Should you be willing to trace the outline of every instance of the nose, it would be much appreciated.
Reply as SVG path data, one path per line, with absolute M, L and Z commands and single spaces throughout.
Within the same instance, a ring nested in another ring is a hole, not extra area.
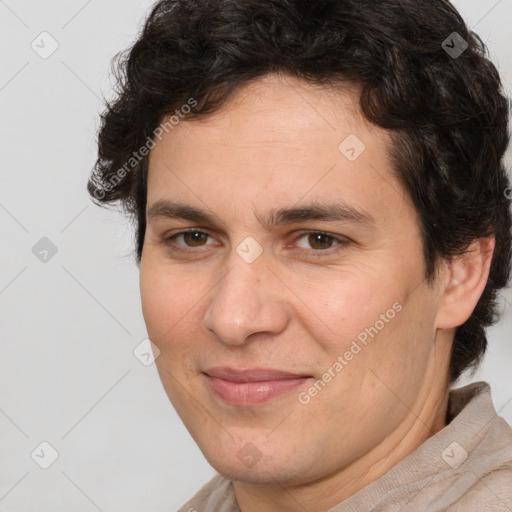
M 285 329 L 289 321 L 289 311 L 286 306 L 284 294 L 285 288 L 276 276 L 268 267 L 263 254 L 254 262 L 248 264 L 234 250 L 224 276 L 212 291 L 209 302 L 203 317 L 203 324 L 205 328 L 212 332 L 219 341 L 229 345 L 243 345 L 260 337 L 256 334 L 276 335 Z

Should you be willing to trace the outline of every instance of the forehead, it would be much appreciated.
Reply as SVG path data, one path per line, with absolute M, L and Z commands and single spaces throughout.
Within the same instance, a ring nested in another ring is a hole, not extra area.
M 198 206 L 204 202 L 226 210 L 240 210 L 243 204 L 251 204 L 251 211 L 268 210 L 267 206 L 289 206 L 305 198 L 317 202 L 338 198 L 361 210 L 377 208 L 390 201 L 399 209 L 399 201 L 407 202 L 400 185 L 394 177 L 389 152 L 392 143 L 390 135 L 384 130 L 366 121 L 359 108 L 359 93 L 354 86 L 341 86 L 336 89 L 322 87 L 291 78 L 270 75 L 238 90 L 223 107 L 212 115 L 194 120 L 183 120 L 162 136 L 150 153 L 148 191 L 148 203 L 178 197 Z
M 245 143 L 255 145 L 259 143 L 272 144 L 292 144 L 300 142 L 310 147 L 320 146 L 324 150 L 329 146 L 337 148 L 340 141 L 347 135 L 357 133 L 363 138 L 368 138 L 367 133 L 375 132 L 374 136 L 381 139 L 384 144 L 391 143 L 390 138 L 385 131 L 368 122 L 359 107 L 360 90 L 356 85 L 349 83 L 327 86 L 321 86 L 288 76 L 270 74 L 244 85 L 231 95 L 225 104 L 214 113 L 191 120 L 182 121 L 163 137 L 169 139 L 176 139 L 188 132 L 201 133 L 201 139 L 217 140 L 221 143 L 233 142 L 233 147 Z

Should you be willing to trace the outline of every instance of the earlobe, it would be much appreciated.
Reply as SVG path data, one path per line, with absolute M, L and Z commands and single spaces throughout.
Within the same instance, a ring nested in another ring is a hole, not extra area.
M 463 255 L 454 258 L 448 265 L 448 279 L 443 291 L 443 295 L 437 318 L 437 328 L 442 329 L 450 329 L 462 325 L 470 316 L 477 304 L 485 288 L 488 279 L 495 246 L 495 239 L 493 235 L 487 238 L 475 240 Z

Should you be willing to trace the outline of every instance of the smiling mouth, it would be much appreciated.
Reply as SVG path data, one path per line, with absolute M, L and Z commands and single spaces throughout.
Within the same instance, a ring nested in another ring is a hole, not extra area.
M 250 406 L 268 402 L 293 390 L 302 385 L 309 379 L 314 378 L 310 375 L 302 375 L 270 369 L 235 370 L 230 368 L 213 368 L 204 372 L 209 387 L 213 394 L 225 402 L 237 406 Z

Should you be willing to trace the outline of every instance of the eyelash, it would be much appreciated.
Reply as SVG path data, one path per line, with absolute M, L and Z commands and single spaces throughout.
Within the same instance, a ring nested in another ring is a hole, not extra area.
M 339 237 L 326 232 L 310 230 L 299 233 L 294 242 L 298 241 L 303 237 L 309 235 L 323 235 L 336 242 L 334 246 L 327 249 L 298 249 L 298 253 L 310 257 L 322 257 L 331 255 L 338 248 L 349 244 L 350 240 L 345 237 Z M 209 232 L 195 228 L 191 228 L 189 229 L 183 230 L 165 238 L 165 242 L 171 250 L 185 254 L 197 254 L 197 250 L 190 248 L 182 248 L 184 246 L 176 245 L 174 241 L 177 237 L 187 233 L 197 233 L 206 235 L 211 238 L 214 238 Z

